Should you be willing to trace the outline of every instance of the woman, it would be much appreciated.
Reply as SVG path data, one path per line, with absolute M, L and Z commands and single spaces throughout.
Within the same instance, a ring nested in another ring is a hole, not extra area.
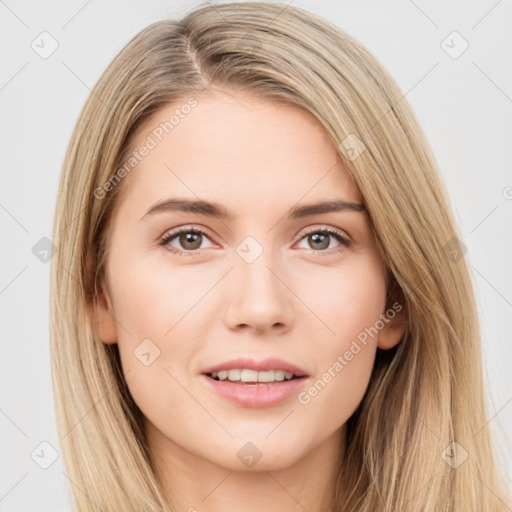
M 104 72 L 82 111 L 66 155 L 55 216 L 54 241 L 59 249 L 52 261 L 52 363 L 62 450 L 78 510 L 193 510 L 426 511 L 506 510 L 509 498 L 492 450 L 483 385 L 479 333 L 473 292 L 454 221 L 433 155 L 412 111 L 391 77 L 364 47 L 332 24 L 299 8 L 268 3 L 250 2 L 213 5 L 195 10 L 181 20 L 156 22 L 134 37 Z

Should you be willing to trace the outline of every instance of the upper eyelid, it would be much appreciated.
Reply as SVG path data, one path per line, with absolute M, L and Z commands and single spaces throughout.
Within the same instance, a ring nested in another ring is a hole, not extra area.
M 327 230 L 333 230 L 340 233 L 341 234 L 345 237 L 350 239 L 351 238 L 349 234 L 343 229 L 325 224 L 323 225 L 315 225 L 306 227 L 299 231 L 298 235 L 298 237 L 301 233 L 303 236 L 312 232 Z
M 199 232 L 204 235 L 209 236 L 207 237 L 212 238 L 207 229 L 203 227 L 193 224 L 195 225 L 187 225 L 175 228 L 170 229 L 164 232 L 160 239 L 164 239 L 169 237 L 173 238 L 183 232 Z

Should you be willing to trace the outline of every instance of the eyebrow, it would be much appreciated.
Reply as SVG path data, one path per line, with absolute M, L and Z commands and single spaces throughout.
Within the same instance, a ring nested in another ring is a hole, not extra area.
M 214 202 L 210 202 L 202 200 L 193 200 L 182 198 L 170 198 L 156 204 L 151 207 L 143 216 L 141 220 L 150 215 L 163 212 L 172 212 L 174 211 L 199 214 L 228 221 L 233 220 L 236 216 L 222 205 Z M 298 219 L 309 216 L 333 212 L 348 211 L 354 211 L 359 212 L 367 210 L 363 204 L 339 200 L 326 201 L 296 206 L 290 209 L 287 216 L 291 220 Z

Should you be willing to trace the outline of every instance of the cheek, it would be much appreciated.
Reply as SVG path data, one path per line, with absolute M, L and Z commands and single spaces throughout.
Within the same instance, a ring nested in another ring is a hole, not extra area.
M 385 308 L 385 278 L 378 260 L 358 260 L 358 265 L 345 266 L 338 272 L 318 273 L 314 281 L 316 286 L 311 289 L 311 279 L 305 279 L 302 289 L 310 292 L 303 291 L 304 300 L 317 316 L 316 323 L 321 334 L 315 337 L 315 356 L 317 373 L 313 382 L 298 398 L 298 402 L 307 410 L 307 417 L 318 424 L 318 429 L 328 429 L 344 423 L 353 413 L 361 401 L 368 385 L 372 370 L 377 346 L 377 338 L 374 326 Z M 329 410 L 329 418 L 325 416 L 325 410 Z
M 327 436 L 346 423 L 356 410 L 363 398 L 369 383 L 376 350 L 376 345 L 348 342 L 340 339 L 338 345 L 339 350 L 331 350 L 330 354 L 325 357 L 322 369 L 309 386 L 299 393 L 297 400 L 299 410 L 303 409 L 300 417 L 297 413 L 296 418 L 302 417 L 312 430 L 318 432 L 321 437 Z
M 118 336 L 118 344 L 122 366 L 130 392 L 143 411 L 159 410 L 158 395 L 164 390 L 178 400 L 183 393 L 178 381 L 183 383 L 183 375 L 188 372 L 195 355 L 204 344 L 204 337 L 200 334 L 207 332 L 211 319 L 219 317 L 207 305 L 214 295 L 207 296 L 209 291 L 225 270 L 219 269 L 220 275 L 206 275 L 193 265 L 170 266 L 165 260 L 152 265 L 141 260 L 125 259 L 113 269 L 111 285 L 116 292 L 113 297 Z
M 201 301 L 215 282 L 202 272 L 194 265 L 183 265 L 174 267 L 164 261 L 159 262 L 131 261 L 124 262 L 123 267 L 116 268 L 116 282 L 112 286 L 118 291 L 114 302 L 116 318 L 130 332 L 139 337 L 152 338 L 165 341 L 173 335 L 175 329 L 179 330 L 182 321 Z M 120 336 L 120 344 L 125 341 L 127 333 L 121 329 Z
M 302 273 L 295 283 L 294 290 L 312 312 L 309 322 L 315 321 L 324 334 L 321 339 L 325 341 L 324 353 L 328 353 L 335 349 L 342 350 L 348 342 L 366 328 L 374 325 L 385 308 L 386 286 L 383 269 L 379 259 L 371 255 L 353 258 L 338 268 L 319 269 L 317 273 Z

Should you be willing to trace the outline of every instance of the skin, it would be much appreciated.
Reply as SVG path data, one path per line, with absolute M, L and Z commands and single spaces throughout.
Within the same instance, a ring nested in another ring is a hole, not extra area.
M 248 408 L 229 402 L 205 387 L 198 377 L 207 367 L 238 356 L 281 357 L 303 368 L 309 375 L 304 389 L 318 380 L 364 329 L 372 326 L 386 310 L 386 271 L 366 212 L 346 211 L 325 213 L 291 221 L 284 216 L 293 206 L 335 199 L 361 203 L 363 198 L 352 182 L 337 151 L 316 120 L 296 107 L 279 105 L 247 94 L 215 91 L 198 98 L 198 106 L 155 147 L 125 179 L 127 187 L 114 212 L 103 292 L 95 310 L 97 334 L 105 344 L 118 343 L 123 369 L 130 392 L 143 413 L 154 466 L 170 499 L 181 510 L 221 511 L 325 511 L 334 476 L 344 452 L 345 424 L 361 401 L 368 385 L 377 347 L 386 350 L 398 344 L 405 328 L 402 312 L 384 326 L 308 404 L 301 404 L 296 396 L 279 405 L 267 408 Z M 226 221 L 195 213 L 164 212 L 143 216 L 157 202 L 175 196 L 219 202 L 234 213 L 235 220 Z M 158 242 L 173 228 L 193 226 L 207 232 L 195 246 L 178 236 L 167 244 L 176 250 L 189 253 L 180 257 Z M 168 120 L 178 103 L 162 107 L 136 133 L 131 146 L 137 149 L 159 123 Z M 135 356 L 133 351 L 147 337 L 160 349 L 160 355 L 147 367 Z M 235 251 L 247 236 L 253 237 L 264 252 L 250 264 Z M 352 241 L 348 248 L 329 235 L 324 246 L 305 235 L 334 227 Z M 243 465 L 236 453 L 249 441 L 263 454 L 253 468 Z

